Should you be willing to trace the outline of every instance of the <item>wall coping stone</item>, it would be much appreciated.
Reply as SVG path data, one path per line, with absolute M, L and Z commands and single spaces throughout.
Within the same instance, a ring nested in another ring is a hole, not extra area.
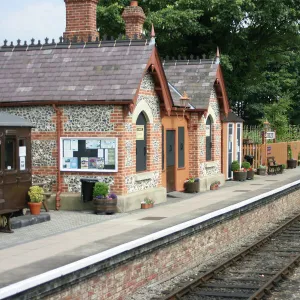
M 136 180 L 134 181 L 141 181 L 151 179 L 153 178 L 154 172 L 142 172 L 144 173 L 140 173 L 136 174 L 134 179 Z

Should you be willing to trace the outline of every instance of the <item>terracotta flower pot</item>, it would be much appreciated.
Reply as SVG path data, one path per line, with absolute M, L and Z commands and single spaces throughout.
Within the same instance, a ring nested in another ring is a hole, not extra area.
M 219 186 L 218 185 L 214 185 L 210 187 L 210 190 L 218 190 Z
M 94 207 L 94 211 L 96 214 L 101 213 L 112 214 L 117 212 L 117 199 L 103 198 L 102 199 L 94 198 L 93 201 Z
M 42 202 L 37 202 L 39 203 L 33 202 L 28 202 L 29 207 L 30 209 L 30 213 L 33 215 L 39 215 L 40 213 L 41 206 Z
M 148 209 L 153 207 L 153 203 L 148 204 L 144 203 L 141 203 L 141 209 Z

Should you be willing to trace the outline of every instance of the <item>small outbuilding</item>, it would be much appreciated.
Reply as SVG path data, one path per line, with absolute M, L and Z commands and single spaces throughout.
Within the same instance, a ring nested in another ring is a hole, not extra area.
M 20 117 L 3 112 L 0 112 L 0 231 L 10 231 L 9 218 L 27 206 L 28 195 L 27 195 L 31 182 L 31 129 L 34 125 L 30 122 Z

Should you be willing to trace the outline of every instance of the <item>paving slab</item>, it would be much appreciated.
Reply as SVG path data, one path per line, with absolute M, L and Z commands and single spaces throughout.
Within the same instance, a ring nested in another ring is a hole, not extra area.
M 254 180 L 242 182 L 228 182 L 218 190 L 200 193 L 188 198 L 176 194 L 176 198 L 168 197 L 167 203 L 156 205 L 152 209 L 135 211 L 127 213 L 108 216 L 102 215 L 94 215 L 89 212 L 62 212 L 50 211 L 51 220 L 45 223 L 33 225 L 27 228 L 16 229 L 14 234 L 0 234 L 0 275 L 2 279 L 0 288 L 50 270 L 90 256 L 148 235 L 196 218 L 264 193 L 268 191 L 295 181 L 300 178 L 300 168 L 296 168 L 274 176 L 256 176 Z

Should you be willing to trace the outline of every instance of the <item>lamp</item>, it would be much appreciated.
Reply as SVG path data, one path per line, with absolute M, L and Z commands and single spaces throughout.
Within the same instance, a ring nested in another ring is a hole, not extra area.
M 183 108 L 183 118 L 184 118 L 186 107 L 187 109 L 190 99 L 187 94 L 185 90 L 184 92 L 180 99 L 180 107 Z M 178 115 L 177 116 L 178 118 Z
M 265 132 L 267 132 L 269 128 L 270 123 L 269 123 L 267 119 L 266 120 L 263 124 Z

